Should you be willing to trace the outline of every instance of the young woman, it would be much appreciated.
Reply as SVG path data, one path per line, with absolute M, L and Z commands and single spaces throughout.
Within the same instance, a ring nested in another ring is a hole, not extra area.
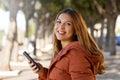
M 63 10 L 59 12 L 56 18 L 54 26 L 54 33 L 53 31 L 54 39 L 53 37 L 54 43 L 54 51 L 55 55 L 51 61 L 50 65 L 48 69 L 43 67 L 40 63 L 36 63 L 39 65 L 40 69 L 37 69 L 30 61 L 29 64 L 33 71 L 39 75 L 39 80 L 96 80 L 95 74 L 101 74 L 103 73 L 105 69 L 104 62 L 104 57 L 101 51 L 98 47 L 91 35 L 88 33 L 86 25 L 81 15 L 76 11 L 70 8 L 66 8 L 68 9 L 63 9 Z

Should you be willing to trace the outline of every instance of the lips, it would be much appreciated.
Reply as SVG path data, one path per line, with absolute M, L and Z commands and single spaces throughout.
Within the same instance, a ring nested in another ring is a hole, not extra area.
M 66 32 L 64 31 L 58 31 L 57 30 L 58 34 L 63 35 L 65 35 Z

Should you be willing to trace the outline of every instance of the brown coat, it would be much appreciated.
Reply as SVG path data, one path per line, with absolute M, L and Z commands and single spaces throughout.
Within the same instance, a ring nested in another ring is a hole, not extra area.
M 72 42 L 74 43 L 70 44 L 63 49 L 52 59 L 47 75 L 47 80 L 96 80 L 95 75 L 96 72 L 98 68 L 100 58 L 98 55 L 97 57 L 92 55 L 80 46 L 78 42 Z

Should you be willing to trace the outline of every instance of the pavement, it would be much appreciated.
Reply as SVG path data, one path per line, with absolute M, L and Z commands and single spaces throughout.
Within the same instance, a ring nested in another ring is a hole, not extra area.
M 97 80 L 120 80 L 120 52 L 118 52 L 116 56 L 109 56 L 109 55 L 105 57 L 105 63 L 107 67 L 107 69 L 104 74 L 100 75 L 97 75 Z M 107 52 L 106 54 L 108 54 Z
M 97 75 L 97 80 L 120 80 L 120 46 L 116 46 L 116 50 L 117 52 L 116 56 L 110 56 L 110 52 L 103 52 L 105 57 L 105 63 L 107 67 L 107 69 L 104 74 L 100 75 Z
M 12 71 L 8 72 L 7 71 L 4 75 L 3 73 L 5 72 L 1 72 L 0 75 L 0 80 L 37 80 L 37 76 L 38 77 L 30 68 L 27 62 L 27 60 L 26 62 L 23 58 L 22 60 L 23 60 L 25 61 L 17 62 L 11 62 L 10 65 L 11 65 Z M 118 47 L 117 50 L 117 55 L 115 56 L 110 56 L 110 53 L 108 52 L 104 52 L 105 58 L 105 63 L 107 66 L 108 67 L 104 74 L 100 75 L 97 75 L 96 77 L 97 79 L 95 80 L 120 80 L 120 66 L 119 68 L 120 64 L 120 45 L 118 50 Z M 44 55 L 42 55 L 40 60 L 38 60 L 43 66 L 48 67 L 50 62 L 51 56 L 46 54 Z M 8 75 L 5 75 L 6 74 Z

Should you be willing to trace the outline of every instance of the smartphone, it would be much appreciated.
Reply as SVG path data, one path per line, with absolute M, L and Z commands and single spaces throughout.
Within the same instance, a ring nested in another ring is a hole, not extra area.
M 24 50 L 23 54 L 29 61 L 33 63 L 36 67 L 37 68 L 40 70 L 40 67 L 38 65 L 30 55 L 25 51 Z

